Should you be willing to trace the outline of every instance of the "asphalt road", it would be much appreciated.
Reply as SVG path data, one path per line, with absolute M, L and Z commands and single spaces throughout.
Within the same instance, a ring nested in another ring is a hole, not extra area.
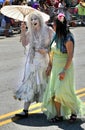
M 8 38 L 1 36 L 0 37 L 0 130 L 85 130 L 85 118 L 81 120 L 79 118 L 76 123 L 72 124 L 69 124 L 68 121 L 64 121 L 61 123 L 52 124 L 50 123 L 46 120 L 46 116 L 42 113 L 41 112 L 40 108 L 40 104 L 35 104 L 33 103 L 30 108 L 30 114 L 28 118 L 24 119 L 16 119 L 14 116 L 14 114 L 20 111 L 23 107 L 23 102 L 16 101 L 13 97 L 13 93 L 15 89 L 21 82 L 23 75 L 25 59 L 24 50 L 20 42 L 20 38 L 19 34 Z M 75 39 L 75 51 L 74 55 L 75 75 L 76 90 L 81 90 L 80 97 L 83 102 L 85 102 L 85 59 L 85 27 L 74 27 L 76 28 L 71 28 L 72 33 L 73 32 Z

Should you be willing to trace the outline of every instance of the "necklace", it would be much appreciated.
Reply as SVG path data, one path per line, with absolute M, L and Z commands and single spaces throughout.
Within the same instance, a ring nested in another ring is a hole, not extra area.
M 37 39 L 37 41 L 40 37 L 40 33 L 39 32 L 35 32 L 34 35 L 35 39 Z
M 41 38 L 40 31 L 38 32 L 34 32 L 33 37 L 33 46 L 35 46 L 35 48 L 40 48 L 41 46 Z

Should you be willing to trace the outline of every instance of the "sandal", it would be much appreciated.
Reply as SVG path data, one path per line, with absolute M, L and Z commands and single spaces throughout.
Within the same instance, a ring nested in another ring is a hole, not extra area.
M 22 110 L 24 111 L 18 114 L 15 114 L 15 116 L 25 118 L 29 117 L 28 116 L 28 110 Z
M 57 117 L 59 116 L 56 116 L 48 121 L 55 123 L 56 122 L 63 121 L 63 116 Z
M 72 114 L 70 117 L 69 122 L 72 123 L 76 121 L 77 117 L 77 115 L 76 114 Z

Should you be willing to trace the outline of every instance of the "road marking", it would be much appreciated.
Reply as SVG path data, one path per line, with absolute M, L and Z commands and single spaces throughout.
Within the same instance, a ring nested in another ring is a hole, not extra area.
M 12 118 L 8 119 L 4 121 L 1 121 L 0 124 L 0 126 L 2 126 L 9 123 L 13 122 Z M 42 112 L 41 109 L 36 109 L 38 110 L 35 110 L 31 112 L 29 112 L 29 114 L 33 114 Z M 16 118 L 15 120 L 17 120 Z
M 81 94 L 79 94 L 78 97 L 84 97 L 85 95 L 85 93 Z
M 3 120 L 4 119 L 5 120 L 0 122 L 0 126 L 6 125 L 4 125 L 13 122 L 13 120 L 12 117 L 9 116 L 12 116 L 16 114 L 22 112 L 23 109 L 22 109 L 12 112 L 0 116 L 0 120 Z M 34 103 L 34 104 L 31 104 L 31 106 L 29 107 L 29 110 L 31 110 L 31 111 L 29 111 L 29 114 L 34 114 L 35 113 L 36 114 L 37 113 L 43 112 L 41 111 L 41 108 L 38 108 L 38 107 L 41 107 L 42 103 Z M 76 91 L 76 94 L 78 94 L 78 97 L 84 97 L 85 96 L 85 93 L 82 93 L 83 92 L 85 91 L 85 88 L 83 88 Z M 37 110 L 33 110 L 33 109 L 37 109 Z M 6 118 L 9 118 L 9 119 L 6 119 Z M 17 118 L 14 119 L 17 120 Z M 84 102 L 85 105 L 85 102 Z M 81 93 L 81 94 L 80 93 Z
M 83 89 L 76 90 L 76 94 L 80 93 L 85 91 L 85 88 L 81 88 Z
M 12 122 L 12 119 L 10 119 L 0 122 L 0 126 L 3 126 L 4 125 Z
M 2 119 L 16 114 L 22 112 L 23 109 L 21 109 L 19 110 L 5 114 L 0 116 L 0 119 Z M 29 108 L 29 110 L 33 109 L 37 107 L 40 107 L 42 103 L 38 103 L 36 104 L 32 104 Z

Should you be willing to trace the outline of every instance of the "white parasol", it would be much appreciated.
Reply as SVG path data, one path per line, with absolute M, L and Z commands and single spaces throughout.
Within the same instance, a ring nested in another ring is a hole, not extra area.
M 8 5 L 1 8 L 1 13 L 6 16 L 17 20 L 21 21 L 25 20 L 23 21 L 27 21 L 27 16 L 28 18 L 29 14 L 35 11 L 41 14 L 44 19 L 44 21 L 48 21 L 50 17 L 48 17 L 50 16 L 45 13 L 35 9 L 29 6 L 25 5 Z

